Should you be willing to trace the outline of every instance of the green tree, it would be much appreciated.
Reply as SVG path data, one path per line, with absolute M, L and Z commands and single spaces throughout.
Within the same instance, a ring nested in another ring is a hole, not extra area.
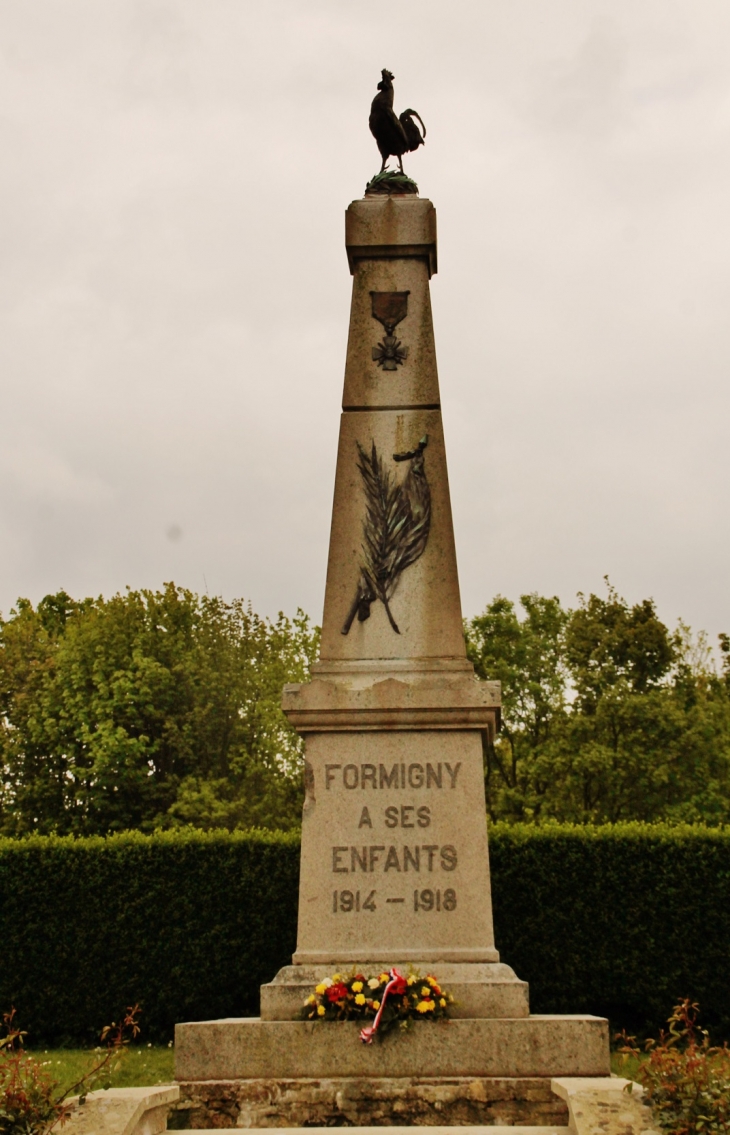
M 109 598 L 75 602 L 63 592 L 44 598 L 35 609 L 24 599 L 0 626 L 0 830 L 6 833 L 47 832 L 102 833 L 130 828 L 150 829 L 172 825 L 292 827 L 300 821 L 300 743 L 279 708 L 282 685 L 303 678 L 318 649 L 318 633 L 300 611 L 293 620 L 281 614 L 275 622 L 260 618 L 241 600 L 228 603 L 167 584 L 162 591 L 132 591 Z
M 522 596 L 523 618 L 519 618 L 512 604 L 500 597 L 467 626 L 468 650 L 480 677 L 502 680 L 505 729 L 493 748 L 486 753 L 485 772 L 489 813 L 494 817 L 519 819 L 548 818 L 578 822 L 661 819 L 720 822 L 730 819 L 730 682 L 715 672 L 704 635 L 695 639 L 682 623 L 674 634 L 661 622 L 650 599 L 631 606 L 609 584 L 607 597 L 579 595 L 577 609 L 564 611 L 557 599 Z
M 545 598 L 534 593 L 521 596 L 520 604 L 525 615 L 520 619 L 512 601 L 498 595 L 481 615 L 474 618 L 466 625 L 467 651 L 479 678 L 502 682 L 502 727 L 497 743 L 485 750 L 486 780 L 488 807 L 494 819 L 498 815 L 529 816 L 534 808 L 528 800 L 530 793 L 524 774 L 534 754 L 540 751 L 565 713 L 567 676 L 563 642 L 569 614 L 562 607 L 557 597 Z

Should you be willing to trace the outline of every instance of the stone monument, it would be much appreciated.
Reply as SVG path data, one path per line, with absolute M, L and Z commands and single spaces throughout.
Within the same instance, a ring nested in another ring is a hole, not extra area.
M 275 1126 L 407 1123 L 554 1123 L 568 1112 L 550 1090 L 550 1077 L 609 1075 L 607 1021 L 596 1017 L 529 1015 L 528 988 L 500 958 L 493 937 L 481 736 L 494 734 L 499 722 L 499 685 L 476 680 L 465 652 L 429 289 L 437 264 L 436 215 L 432 203 L 413 194 L 367 194 L 347 209 L 345 235 L 353 287 L 320 655 L 308 683 L 284 687 L 283 709 L 305 741 L 305 780 L 297 947 L 291 963 L 261 988 L 261 1018 L 181 1024 L 176 1030 L 176 1074 L 196 1126 Z M 434 974 L 458 1002 L 448 1022 L 422 1022 L 367 1047 L 359 1042 L 356 1022 L 310 1022 L 297 1019 L 312 986 L 334 971 L 376 973 L 391 966 Z

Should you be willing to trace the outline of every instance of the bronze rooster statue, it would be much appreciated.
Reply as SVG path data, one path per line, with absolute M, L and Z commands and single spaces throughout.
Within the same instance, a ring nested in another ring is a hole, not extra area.
M 378 93 L 372 102 L 369 123 L 370 130 L 375 139 L 382 158 L 381 174 L 385 169 L 388 157 L 392 155 L 398 158 L 400 172 L 403 173 L 402 155 L 406 152 L 415 151 L 420 145 L 425 144 L 426 129 L 420 116 L 415 110 L 409 108 L 397 116 L 393 110 L 394 94 L 393 84 L 394 74 L 383 68 L 382 78 L 378 85 Z M 415 123 L 414 118 L 421 124 L 423 135 Z

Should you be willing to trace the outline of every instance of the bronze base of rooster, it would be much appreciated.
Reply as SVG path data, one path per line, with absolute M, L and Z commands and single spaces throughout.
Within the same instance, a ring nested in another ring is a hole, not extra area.
M 379 173 L 372 178 L 365 187 L 365 196 L 380 195 L 418 195 L 418 186 L 410 177 L 397 171 L 390 171 L 386 170 Z

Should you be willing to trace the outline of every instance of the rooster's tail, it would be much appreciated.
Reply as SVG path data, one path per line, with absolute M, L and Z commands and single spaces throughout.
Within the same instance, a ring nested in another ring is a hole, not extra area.
M 404 130 L 408 144 L 408 150 L 412 152 L 416 150 L 420 145 L 425 144 L 426 128 L 419 114 L 414 110 L 410 108 L 403 111 L 399 116 L 399 120 Z M 423 135 L 413 120 L 414 118 L 418 120 L 422 129 Z

